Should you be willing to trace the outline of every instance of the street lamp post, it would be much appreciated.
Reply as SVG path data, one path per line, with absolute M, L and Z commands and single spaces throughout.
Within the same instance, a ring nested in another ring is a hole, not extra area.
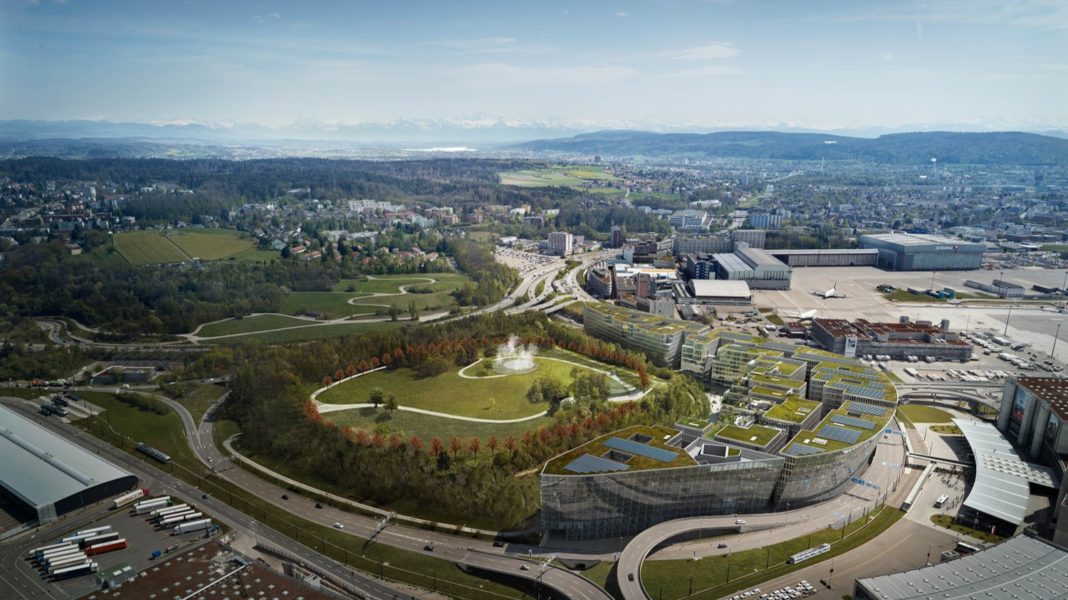
M 1007 332 L 1009 325 L 1009 324 L 1011 317 L 1011 312 L 1013 307 L 1010 303 L 1006 320 L 1003 336 L 1007 336 Z
M 1054 354 L 1058 339 L 1059 339 L 1059 331 L 1061 327 L 1062 323 L 1058 323 L 1057 326 L 1053 343 L 1050 352 L 1050 357 L 1055 358 Z

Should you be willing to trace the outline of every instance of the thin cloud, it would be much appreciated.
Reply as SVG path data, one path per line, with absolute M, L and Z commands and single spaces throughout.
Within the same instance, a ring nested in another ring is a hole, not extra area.
M 679 77 L 696 78 L 711 77 L 732 76 L 741 74 L 742 70 L 736 67 L 730 66 L 708 66 L 691 69 L 686 69 L 665 74 L 666 77 Z
M 666 52 L 665 55 L 676 60 L 699 61 L 717 60 L 736 57 L 742 52 L 731 43 L 727 42 L 717 42 L 701 46 L 693 47 L 679 51 Z
M 621 18 L 625 18 L 629 16 L 627 12 L 621 11 L 614 13 L 614 17 Z
M 454 39 L 429 42 L 430 45 L 442 47 L 456 50 L 469 51 L 473 51 L 494 50 L 506 47 L 514 46 L 518 40 L 512 37 L 490 37 L 466 39 Z
M 608 83 L 631 77 L 638 73 L 632 68 L 616 65 L 582 65 L 563 67 L 551 67 L 521 66 L 503 63 L 486 63 L 466 66 L 451 70 L 448 76 L 454 80 L 458 80 L 472 87 L 483 88 L 571 86 Z

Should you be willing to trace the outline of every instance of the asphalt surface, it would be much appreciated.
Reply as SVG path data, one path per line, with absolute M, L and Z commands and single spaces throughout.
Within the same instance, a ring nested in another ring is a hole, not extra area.
M 223 522 L 239 533 L 285 550 L 306 564 L 313 564 L 341 580 L 350 582 L 369 598 L 377 600 L 392 600 L 401 595 L 397 590 L 292 541 L 287 537 L 211 496 L 205 499 L 200 490 L 72 426 L 54 419 L 40 418 L 24 399 L 3 398 L 7 404 L 34 418 L 41 425 L 138 476 L 142 485 L 153 490 L 154 494 L 169 495 L 200 507 L 214 519 Z M 45 527 L 33 538 L 20 540 L 0 547 L 0 565 L 3 569 L 0 580 L 0 598 L 66 598 L 57 587 L 43 583 L 37 573 L 19 567 L 20 559 L 29 550 L 39 545 L 41 539 L 51 539 L 54 535 L 72 527 L 69 520 Z M 102 505 L 101 514 L 106 513 L 106 505 Z
M 836 522 L 846 518 L 855 520 L 874 507 L 884 495 L 894 493 L 893 485 L 901 473 L 901 466 L 905 461 L 905 449 L 901 434 L 885 434 L 876 449 L 874 459 L 862 478 L 880 485 L 879 491 L 856 484 L 836 498 L 822 503 L 787 512 L 688 518 L 669 521 L 650 527 L 631 539 L 620 555 L 617 567 L 617 586 L 625 600 L 645 600 L 649 598 L 642 584 L 640 575 L 642 564 L 659 545 L 690 532 L 702 530 L 717 530 L 726 533 L 742 533 L 732 537 L 728 548 L 704 551 L 701 556 L 718 555 L 766 546 L 783 540 L 785 528 L 790 538 L 800 537 L 826 528 Z M 742 527 L 734 522 L 740 518 L 747 523 Z M 892 427 L 900 432 L 896 422 L 892 421 Z
M 505 547 L 495 547 L 489 541 L 464 538 L 392 524 L 383 527 L 380 519 L 354 514 L 326 505 L 315 509 L 315 502 L 260 478 L 232 464 L 214 445 L 210 417 L 226 396 L 207 410 L 201 423 L 195 424 L 189 412 L 180 403 L 160 397 L 180 415 L 191 447 L 204 464 L 215 469 L 218 476 L 299 517 L 329 527 L 336 523 L 342 524 L 344 532 L 416 553 L 426 553 L 428 545 L 436 558 L 500 572 L 506 572 L 516 577 L 552 587 L 568 597 L 579 600 L 608 600 L 612 597 L 597 585 L 578 575 L 556 567 L 539 571 L 531 560 L 506 555 Z M 524 553 L 545 553 L 540 548 L 509 544 L 507 549 Z M 294 544 L 290 540 L 289 545 L 280 547 L 287 549 Z M 288 500 L 281 499 L 283 494 L 289 496 Z

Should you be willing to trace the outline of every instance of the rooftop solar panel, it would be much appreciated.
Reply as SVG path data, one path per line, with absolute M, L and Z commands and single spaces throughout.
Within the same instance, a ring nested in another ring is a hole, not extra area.
M 861 432 L 847 429 L 836 425 L 826 425 L 820 429 L 818 434 L 822 437 L 832 440 L 848 444 L 854 444 L 859 438 Z
M 677 455 L 673 452 L 630 440 L 624 439 L 617 437 L 612 437 L 605 441 L 603 445 L 610 448 L 627 452 L 662 462 L 668 463 L 674 461 Z
M 576 473 L 583 474 L 624 471 L 629 469 L 628 465 L 588 454 L 583 454 L 566 465 L 563 469 Z
M 853 413 L 872 415 L 881 417 L 885 415 L 886 409 L 883 407 L 857 402 L 852 402 L 848 408 L 848 412 Z
M 838 424 L 866 429 L 874 429 L 875 423 L 854 417 L 843 415 L 833 415 L 831 421 Z
M 823 452 L 821 449 L 796 443 L 784 449 L 783 453 L 792 456 L 802 456 L 806 455 L 819 454 Z

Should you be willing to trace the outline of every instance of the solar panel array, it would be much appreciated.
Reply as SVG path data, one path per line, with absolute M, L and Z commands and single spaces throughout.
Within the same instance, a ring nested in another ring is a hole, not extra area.
M 861 432 L 844 428 L 836 425 L 824 425 L 817 434 L 823 437 L 832 440 L 848 444 L 854 444 L 859 438 Z
M 873 429 L 876 425 L 869 421 L 850 416 L 842 415 L 832 415 L 831 421 L 843 425 L 856 427 L 864 429 Z
M 848 408 L 848 412 L 862 414 L 877 416 L 881 417 L 885 415 L 886 409 L 883 407 L 857 402 L 851 402 Z
M 628 465 L 588 454 L 583 454 L 566 465 L 563 469 L 576 473 L 583 474 L 625 471 L 629 469 Z
M 792 456 L 802 456 L 806 455 L 819 454 L 823 452 L 821 449 L 796 443 L 784 449 L 783 453 Z
M 624 439 L 617 437 L 613 437 L 603 442 L 603 445 L 610 448 L 627 452 L 648 458 L 661 462 L 669 463 L 675 460 L 677 455 L 673 452 L 663 449 L 658 448 L 631 440 Z
M 845 392 L 855 396 L 859 396 L 867 398 L 882 398 L 885 394 L 884 389 L 871 386 L 866 386 L 854 384 L 849 384 L 843 387 Z

